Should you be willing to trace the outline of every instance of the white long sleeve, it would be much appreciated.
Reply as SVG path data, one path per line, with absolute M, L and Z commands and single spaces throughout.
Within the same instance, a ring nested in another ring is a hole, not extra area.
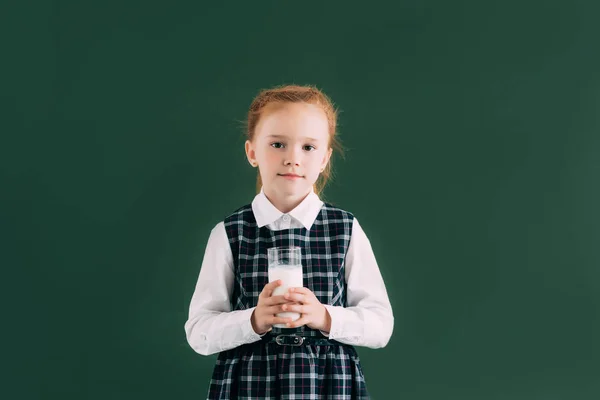
M 189 317 L 185 324 L 186 337 L 193 350 L 202 355 L 208 355 L 231 349 L 246 343 L 250 343 L 260 340 L 261 336 L 255 333 L 251 325 L 251 315 L 254 309 L 231 311 L 230 299 L 234 281 L 233 262 L 231 250 L 226 234 L 224 223 L 222 222 L 214 227 L 209 237 L 198 279 L 191 301 L 189 311 Z
M 343 343 L 372 348 L 380 348 L 386 346 L 392 334 L 394 321 L 392 310 L 384 283 L 368 238 L 355 217 L 353 224 L 352 234 L 345 261 L 345 267 L 347 298 L 347 307 L 325 305 L 331 317 L 331 328 L 328 337 Z

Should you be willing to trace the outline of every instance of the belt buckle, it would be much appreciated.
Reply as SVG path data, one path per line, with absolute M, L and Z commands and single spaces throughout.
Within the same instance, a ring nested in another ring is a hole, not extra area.
M 304 341 L 304 337 L 303 337 L 293 334 L 288 335 L 284 334 L 279 335 L 275 337 L 275 342 L 279 345 L 302 346 L 300 345 L 302 345 Z M 284 343 L 283 338 L 288 337 L 293 338 L 293 343 Z

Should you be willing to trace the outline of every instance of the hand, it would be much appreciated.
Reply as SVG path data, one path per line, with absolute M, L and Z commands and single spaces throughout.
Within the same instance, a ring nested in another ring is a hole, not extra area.
M 282 305 L 290 302 L 282 296 L 272 296 L 273 291 L 283 283 L 279 280 L 269 283 L 264 287 L 259 296 L 257 305 L 252 314 L 251 319 L 252 327 L 256 333 L 261 335 L 271 330 L 273 324 L 285 324 L 291 321 L 291 318 L 281 318 L 274 315 L 283 311 Z
M 329 332 L 331 327 L 331 316 L 325 307 L 308 288 L 300 287 L 294 288 L 289 288 L 287 293 L 284 296 L 285 299 L 291 302 L 291 304 L 283 304 L 281 307 L 283 311 L 290 312 L 297 312 L 302 315 L 298 320 L 287 323 L 287 328 L 295 328 L 306 324 L 310 328 L 320 330 L 324 332 Z

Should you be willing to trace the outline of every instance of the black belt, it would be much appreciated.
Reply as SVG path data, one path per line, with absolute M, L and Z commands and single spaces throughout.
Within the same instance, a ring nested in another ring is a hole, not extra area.
M 342 345 L 342 343 L 322 337 L 305 336 L 294 334 L 268 334 L 262 337 L 262 341 L 269 343 L 275 343 L 279 345 L 286 346 L 300 346 L 308 344 L 310 345 L 325 346 L 338 345 Z

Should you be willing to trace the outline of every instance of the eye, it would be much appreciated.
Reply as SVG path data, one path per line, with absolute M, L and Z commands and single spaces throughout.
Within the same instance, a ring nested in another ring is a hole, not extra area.
M 271 146 L 278 149 L 281 148 L 285 147 L 284 146 L 281 142 L 273 142 L 275 143 L 271 143 Z
M 306 145 L 302 148 L 304 148 L 304 150 L 308 151 L 312 151 L 317 150 L 315 149 L 317 148 L 312 145 Z

